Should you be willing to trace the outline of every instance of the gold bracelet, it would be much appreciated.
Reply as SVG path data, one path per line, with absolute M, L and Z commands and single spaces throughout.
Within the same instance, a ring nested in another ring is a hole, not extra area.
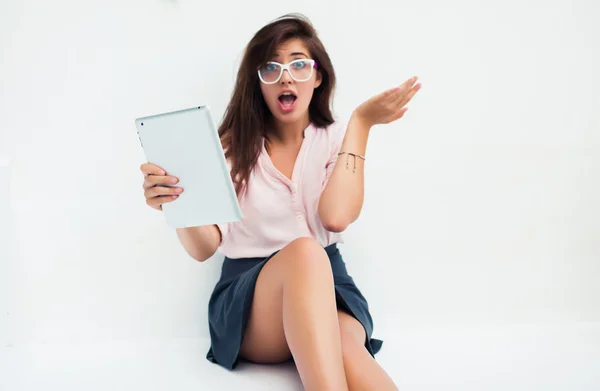
M 348 163 L 349 157 L 350 155 L 354 157 L 354 164 L 353 173 L 357 172 L 356 171 L 356 157 L 366 160 L 364 156 L 363 156 L 348 152 L 339 152 L 338 155 L 339 156 L 343 154 L 347 154 L 348 156 L 346 163 L 346 169 L 348 169 Z

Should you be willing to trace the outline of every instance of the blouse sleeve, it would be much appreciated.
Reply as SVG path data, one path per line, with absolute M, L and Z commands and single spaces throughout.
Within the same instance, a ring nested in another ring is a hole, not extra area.
M 216 225 L 220 231 L 221 235 L 221 239 L 218 248 L 222 247 L 223 243 L 224 243 L 227 236 L 229 232 L 230 228 L 230 223 L 217 223 Z

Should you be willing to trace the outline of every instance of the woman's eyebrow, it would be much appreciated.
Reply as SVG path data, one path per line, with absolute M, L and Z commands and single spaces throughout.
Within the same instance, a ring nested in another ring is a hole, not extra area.
M 309 56 L 302 52 L 294 52 L 289 55 L 291 56 L 304 56 L 305 58 L 309 58 Z M 272 61 L 277 60 L 282 56 L 278 53 L 277 53 L 272 57 Z

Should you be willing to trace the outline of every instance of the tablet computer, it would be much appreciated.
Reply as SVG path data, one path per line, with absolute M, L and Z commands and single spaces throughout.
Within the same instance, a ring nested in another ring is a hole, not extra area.
M 210 108 L 206 105 L 182 110 L 137 118 L 135 123 L 142 148 L 148 162 L 164 169 L 168 175 L 176 176 L 180 180 L 175 186 L 180 187 L 184 190 L 176 200 L 163 204 L 162 207 L 167 223 L 174 228 L 179 228 L 241 221 L 243 216 L 238 201 L 220 140 Z

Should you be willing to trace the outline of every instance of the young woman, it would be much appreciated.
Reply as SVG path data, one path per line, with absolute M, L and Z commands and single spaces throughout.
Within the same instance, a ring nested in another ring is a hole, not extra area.
M 209 301 L 209 320 L 211 344 L 206 358 L 232 371 L 241 358 L 258 363 L 276 363 L 293 359 L 306 390 L 393 390 L 398 388 L 373 358 L 383 342 L 372 337 L 373 325 L 367 302 L 348 273 L 336 243 L 342 242 L 341 232 L 358 218 L 363 202 L 364 168 L 367 140 L 372 126 L 399 120 L 407 110 L 405 106 L 420 88 L 416 77 L 369 99 L 354 110 L 348 122 L 335 121 L 331 111 L 335 77 L 331 60 L 309 20 L 300 15 L 286 15 L 260 29 L 247 46 L 234 90 L 219 131 L 244 218 L 242 222 L 178 229 L 177 234 L 186 251 L 195 259 L 202 262 L 219 250 L 225 255 L 220 278 Z M 146 163 L 142 167 L 147 204 L 160 211 L 163 203 L 174 201 L 185 189 L 156 186 L 160 184 L 176 184 L 177 180 L 159 167 Z

